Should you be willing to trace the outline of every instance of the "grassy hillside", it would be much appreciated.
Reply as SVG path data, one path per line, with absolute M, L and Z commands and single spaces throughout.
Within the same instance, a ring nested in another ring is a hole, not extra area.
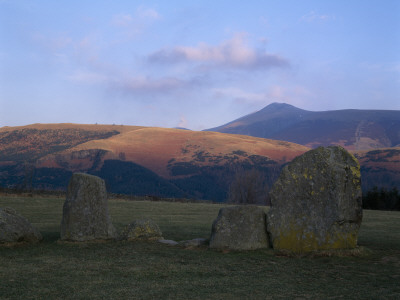
M 166 197 L 181 197 L 211 200 L 221 202 L 226 200 L 229 187 L 239 169 L 248 170 L 254 168 L 258 170 L 266 180 L 268 186 L 272 185 L 283 165 L 310 149 L 304 146 L 287 142 L 234 134 L 148 127 L 108 125 L 52 124 L 34 124 L 29 126 L 0 128 L 0 186 L 29 190 L 30 189 L 65 190 L 72 172 L 85 172 L 99 176 L 105 179 L 110 192 L 140 195 L 152 195 Z M 375 186 L 390 189 L 394 187 L 400 188 L 400 148 L 392 148 L 358 151 L 354 151 L 361 165 L 363 191 L 367 192 Z M 293 107 L 284 108 L 277 107 L 272 113 L 273 118 L 286 118 L 288 113 L 292 116 L 291 122 L 310 113 Z M 270 107 L 258 115 L 259 120 L 272 111 Z M 342 112 L 338 121 L 346 120 L 351 114 Z M 313 126 L 324 131 L 325 126 Z M 332 127 L 337 135 L 341 132 Z M 331 118 L 331 113 L 327 113 L 327 119 Z M 304 136 L 298 133 L 299 139 Z
M 219 252 L 201 248 L 187 249 L 146 242 L 113 242 L 97 244 L 58 244 L 63 199 L 51 198 L 34 198 L 0 197 L 0 207 L 10 206 L 15 208 L 41 230 L 45 241 L 36 245 L 12 248 L 0 248 L 0 299 L 84 299 L 91 298 L 172 299 L 327 299 L 399 299 L 400 292 L 400 212 L 365 211 L 359 237 L 359 244 L 363 247 L 359 256 L 288 257 L 275 255 L 272 250 L 264 250 L 244 252 Z M 176 203 L 112 200 L 108 202 L 113 221 L 118 229 L 137 218 L 150 217 L 159 224 L 165 238 L 179 240 L 201 237 L 209 237 L 212 222 L 216 216 L 221 205 L 194 203 Z
M 235 175 L 235 169 L 239 166 L 246 168 L 258 168 L 268 179 L 269 184 L 273 182 L 281 165 L 308 150 L 306 147 L 290 143 L 244 136 L 207 132 L 196 132 L 187 130 L 126 126 L 65 124 L 36 124 L 22 127 L 5 127 L 0 129 L 0 186 L 15 187 L 19 189 L 65 189 L 69 178 L 73 172 L 85 172 L 99 176 L 105 179 L 110 192 L 140 195 L 153 195 L 167 197 L 185 197 L 218 201 L 225 201 L 229 185 Z

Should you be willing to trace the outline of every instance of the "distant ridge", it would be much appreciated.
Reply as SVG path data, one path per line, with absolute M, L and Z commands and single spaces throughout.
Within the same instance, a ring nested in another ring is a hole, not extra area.
M 301 145 L 246 136 L 177 129 L 133 126 L 111 125 L 47 124 L 35 124 L 26 126 L 0 128 L 0 187 L 23 189 L 42 189 L 49 190 L 65 189 L 72 172 L 85 172 L 105 179 L 110 192 L 119 193 L 168 197 L 184 197 L 217 201 L 225 201 L 229 185 L 238 169 L 245 168 L 257 168 L 271 185 L 281 166 L 309 149 Z
M 177 198 L 181 197 L 225 202 L 229 186 L 238 171 L 254 169 L 261 173 L 267 185 L 271 186 L 279 174 L 280 168 L 297 156 L 309 150 L 306 146 L 282 141 L 259 138 L 244 135 L 150 127 L 113 125 L 55 124 L 34 124 L 26 126 L 0 128 L 0 192 L 2 187 L 23 190 L 39 189 L 50 190 L 66 189 L 70 177 L 73 172 L 84 172 L 99 176 L 105 180 L 109 192 L 137 195 L 147 195 Z M 375 186 L 389 188 L 396 187 L 400 190 L 400 147 L 380 149 L 352 151 L 359 161 L 361 166 L 363 191 L 367 191 Z M 290 122 L 297 118 L 301 120 L 317 113 L 304 111 L 288 105 L 274 105 L 263 111 L 276 118 L 292 114 Z M 392 126 L 398 124 L 392 121 Z
M 272 103 L 259 111 L 245 116 L 228 123 L 224 125 L 206 130 L 224 133 L 239 134 L 271 139 L 282 140 L 292 142 L 314 148 L 319 146 L 340 145 L 350 150 L 366 150 L 400 146 L 400 111 L 396 110 L 361 110 L 353 109 L 313 112 L 301 109 L 285 103 Z

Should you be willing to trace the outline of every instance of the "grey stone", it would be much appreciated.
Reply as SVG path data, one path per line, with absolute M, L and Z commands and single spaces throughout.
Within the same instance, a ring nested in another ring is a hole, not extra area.
M 83 241 L 100 240 L 115 239 L 117 235 L 116 231 L 112 224 L 108 210 L 107 193 L 104 181 L 98 177 L 81 173 L 74 173 L 71 178 L 68 187 L 66 200 L 63 207 L 63 215 L 61 225 L 61 240 L 68 241 Z
M 161 231 L 156 223 L 149 219 L 140 219 L 142 220 L 137 220 L 126 226 L 121 234 L 121 238 L 132 241 L 135 240 L 158 240 L 163 239 Z
M 350 249 L 356 247 L 358 231 L 362 220 L 362 203 L 360 169 L 357 159 L 343 148 L 338 146 L 326 147 L 320 147 L 310 151 L 296 158 L 282 170 L 280 176 L 270 191 L 271 208 L 267 215 L 267 226 L 271 241 L 274 249 L 295 252 L 306 252 L 333 249 Z
M 251 250 L 269 247 L 268 236 L 267 237 L 265 214 L 264 210 L 256 206 L 235 206 L 231 207 L 221 208 L 217 217 L 212 226 L 212 232 L 210 240 L 210 248 L 219 249 L 244 250 Z
M 175 246 L 179 244 L 179 243 L 173 240 L 169 240 L 162 239 L 158 240 L 158 242 L 164 244 L 172 246 Z
M 209 239 L 201 238 L 197 238 L 190 240 L 185 240 L 178 243 L 182 245 L 185 247 L 197 247 L 202 246 L 207 244 L 208 240 Z
M 40 233 L 28 220 L 17 213 L 14 209 L 10 208 L 0 208 L 0 244 L 9 243 L 18 243 L 23 242 L 30 243 L 34 243 L 43 239 Z

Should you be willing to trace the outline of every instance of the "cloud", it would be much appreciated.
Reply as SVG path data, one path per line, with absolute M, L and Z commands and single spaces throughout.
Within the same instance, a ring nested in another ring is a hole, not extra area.
M 124 90 L 128 92 L 138 92 L 161 93 L 169 92 L 171 91 L 182 88 L 188 84 L 186 81 L 177 78 L 169 77 L 158 78 L 144 77 L 130 77 L 132 78 L 127 78 L 121 81 L 114 82 L 114 87 Z
M 335 18 L 335 16 L 323 14 L 320 14 L 314 11 L 310 11 L 310 12 L 304 15 L 300 18 L 300 21 L 307 22 L 324 21 L 334 20 Z
M 177 127 L 182 128 L 187 128 L 188 124 L 188 122 L 186 118 L 184 118 L 186 117 L 182 115 L 180 118 L 180 120 Z
M 121 72 L 94 71 L 82 70 L 77 70 L 67 77 L 67 79 L 78 83 L 90 85 L 100 85 L 115 91 L 121 91 L 125 93 L 136 93 L 153 95 L 154 94 L 163 94 L 194 85 L 195 81 L 189 81 L 171 77 L 167 77 L 155 78 L 147 76 L 128 76 L 121 71 Z
M 123 13 L 114 15 L 111 20 L 111 24 L 117 27 L 122 27 L 137 26 L 139 23 L 147 21 L 152 21 L 156 20 L 160 18 L 160 14 L 155 10 L 151 8 L 146 8 L 142 6 L 140 6 L 135 12 L 133 15 L 128 13 Z
M 160 18 L 160 17 L 159 13 L 155 10 L 151 8 L 146 8 L 142 6 L 137 9 L 136 14 L 139 18 L 146 19 L 155 20 Z
M 73 45 L 73 40 L 71 37 L 67 36 L 64 34 L 60 34 L 59 36 L 53 37 L 49 37 L 42 34 L 38 32 L 36 32 L 31 35 L 31 39 L 36 43 L 47 49 L 54 52 L 57 51 L 65 49 Z
M 173 64 L 185 62 L 203 63 L 203 64 L 220 67 L 221 66 L 242 69 L 268 69 L 272 67 L 285 67 L 289 65 L 289 62 L 285 59 L 277 55 L 268 53 L 264 51 L 253 49 L 248 45 L 245 34 L 237 34 L 231 39 L 223 42 L 216 46 L 209 45 L 205 43 L 201 43 L 196 47 L 178 46 L 170 49 L 166 48 L 149 55 L 148 60 L 153 63 L 158 63 Z
M 67 75 L 67 79 L 76 82 L 88 84 L 102 84 L 108 81 L 109 81 L 109 77 L 108 77 L 103 74 L 90 71 L 78 70 L 77 70 L 72 74 L 68 76 Z
M 131 25 L 131 24 L 133 21 L 133 17 L 129 14 L 117 14 L 119 15 L 114 15 L 112 18 L 112 24 L 119 27 L 125 27 Z
M 260 93 L 248 92 L 238 88 L 234 87 L 230 87 L 226 88 L 214 88 L 213 91 L 214 97 L 219 98 L 228 98 L 232 99 L 237 102 L 244 103 L 253 103 L 251 104 L 257 103 L 264 102 L 268 99 L 266 94 L 262 93 Z

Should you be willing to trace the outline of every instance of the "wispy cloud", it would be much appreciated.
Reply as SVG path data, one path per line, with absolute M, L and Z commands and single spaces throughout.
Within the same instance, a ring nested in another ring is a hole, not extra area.
M 189 84 L 187 81 L 172 77 L 167 77 L 155 78 L 144 76 L 139 76 L 137 77 L 133 77 L 127 78 L 120 80 L 114 82 L 113 87 L 123 90 L 127 92 L 150 93 L 152 94 L 157 93 L 167 93 L 184 87 Z
M 310 12 L 304 15 L 300 18 L 300 21 L 307 22 L 323 21 L 327 21 L 334 20 L 335 18 L 335 16 L 326 14 L 321 14 L 315 11 L 310 11 Z
M 67 80 L 68 79 L 72 81 L 87 84 L 101 84 L 105 83 L 109 81 L 109 77 L 103 74 L 91 71 L 81 70 L 77 70 L 72 73 L 72 74 L 67 76 Z
M 155 20 L 160 18 L 160 14 L 154 9 L 141 6 L 137 9 L 136 14 L 139 18 Z
M 265 102 L 267 99 L 267 94 L 263 93 L 257 93 L 245 91 L 239 88 L 233 87 L 228 87 L 226 88 L 217 88 L 213 89 L 213 91 L 214 97 L 219 98 L 228 98 L 232 99 L 237 102 L 248 103 L 260 103 Z
M 118 31 L 114 33 L 118 38 L 118 42 L 128 41 L 137 36 L 143 33 L 143 32 L 147 27 L 152 25 L 156 21 L 162 17 L 160 15 L 155 9 L 141 6 L 131 13 L 122 13 L 112 16 L 110 23 Z
M 201 63 L 211 66 L 219 66 L 243 69 L 268 69 L 274 67 L 285 67 L 289 65 L 289 63 L 286 59 L 274 54 L 267 53 L 266 51 L 256 50 L 249 46 L 246 39 L 246 34 L 240 33 L 242 34 L 237 34 L 231 39 L 224 41 L 218 45 L 215 46 L 204 43 L 200 43 L 195 47 L 183 46 L 179 46 L 171 48 L 164 48 L 149 55 L 148 60 L 153 63 L 160 63 L 173 64 L 187 62 Z
M 186 128 L 188 126 L 188 122 L 186 118 L 184 117 L 186 116 L 181 115 L 180 120 L 177 126 L 178 127 L 182 128 Z
M 148 21 L 152 21 L 156 20 L 160 18 L 160 14 L 154 9 L 141 6 L 132 14 L 126 13 L 117 14 L 113 16 L 111 20 L 111 24 L 118 27 L 128 27 L 136 24 L 142 22 Z
M 116 72 L 115 70 L 108 72 L 105 70 L 96 70 L 98 71 L 79 69 L 67 76 L 67 79 L 77 83 L 88 85 L 100 85 L 111 90 L 132 94 L 151 95 L 160 94 L 164 94 L 176 91 L 177 90 L 192 87 L 197 84 L 195 80 L 185 80 L 174 77 L 160 77 L 158 78 L 150 76 L 136 76 L 124 74 L 124 71 Z
M 131 25 L 133 21 L 133 17 L 129 14 L 117 14 L 112 17 L 111 23 L 116 26 L 121 27 L 125 27 Z

